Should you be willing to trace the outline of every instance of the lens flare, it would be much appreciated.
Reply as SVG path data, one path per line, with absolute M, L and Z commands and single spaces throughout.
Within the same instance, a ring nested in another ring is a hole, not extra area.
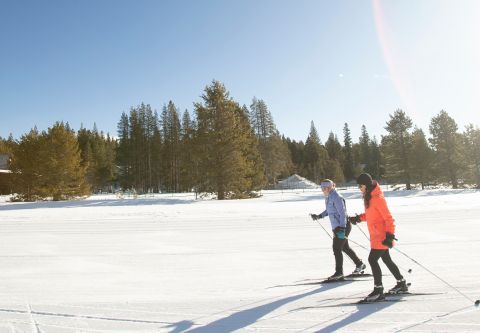
M 408 109 L 404 111 L 412 115 L 415 113 L 416 109 L 413 95 L 411 85 L 409 82 L 405 68 L 402 69 L 401 54 L 396 47 L 390 27 L 387 22 L 387 19 L 381 4 L 381 0 L 372 0 L 372 4 L 374 21 L 379 42 L 383 55 L 384 60 L 387 66 L 391 80 L 403 104 Z

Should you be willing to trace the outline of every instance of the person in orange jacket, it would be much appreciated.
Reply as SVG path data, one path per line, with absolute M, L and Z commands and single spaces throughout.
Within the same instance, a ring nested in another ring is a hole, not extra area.
M 380 266 L 378 262 L 381 257 L 387 267 L 397 280 L 397 285 L 388 291 L 392 294 L 403 293 L 408 292 L 408 287 L 404 278 L 396 265 L 391 258 L 389 249 L 393 247 L 395 238 L 395 222 L 388 208 L 385 198 L 381 189 L 377 182 L 367 173 L 363 173 L 357 179 L 358 186 L 363 195 L 365 209 L 365 213 L 349 217 L 349 220 L 353 225 L 362 221 L 367 221 L 368 228 L 370 236 L 371 249 L 368 260 L 374 277 L 374 290 L 365 299 L 365 301 L 375 301 L 384 299 L 384 289 L 382 283 L 382 274 Z

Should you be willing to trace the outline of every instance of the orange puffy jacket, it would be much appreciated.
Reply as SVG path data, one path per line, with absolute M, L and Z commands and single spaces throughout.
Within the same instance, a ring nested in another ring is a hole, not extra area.
M 359 216 L 362 221 L 367 221 L 370 236 L 371 248 L 374 249 L 387 249 L 389 248 L 381 243 L 386 237 L 386 232 L 393 234 L 395 233 L 395 225 L 394 220 L 388 208 L 382 191 L 378 184 L 371 192 L 372 196 L 368 208 L 365 209 L 365 212 Z

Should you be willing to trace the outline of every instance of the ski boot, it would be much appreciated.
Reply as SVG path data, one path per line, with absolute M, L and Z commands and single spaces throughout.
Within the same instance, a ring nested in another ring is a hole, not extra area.
M 326 279 L 328 281 L 339 281 L 344 280 L 344 275 L 341 273 L 336 273 Z
M 408 286 L 404 278 L 403 280 L 398 280 L 396 285 L 388 291 L 388 294 L 399 294 L 408 293 Z
M 369 303 L 381 301 L 385 299 L 385 296 L 383 292 L 384 290 L 383 286 L 379 285 L 381 286 L 374 286 L 374 289 L 369 295 L 359 302 L 360 303 Z
M 366 265 L 362 262 L 360 262 L 356 267 L 352 273 L 351 275 L 359 275 L 363 274 L 365 269 L 366 269 Z

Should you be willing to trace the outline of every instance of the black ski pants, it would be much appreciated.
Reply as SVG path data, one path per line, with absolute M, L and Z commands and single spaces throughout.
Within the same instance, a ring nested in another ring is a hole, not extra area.
M 343 256 L 342 252 L 344 252 L 351 258 L 353 262 L 357 265 L 361 263 L 361 261 L 353 250 L 349 247 L 348 236 L 350 233 L 352 227 L 349 221 L 346 226 L 345 237 L 344 239 L 340 239 L 334 234 L 333 243 L 332 247 L 335 258 L 335 274 L 343 274 Z
M 391 258 L 388 248 L 384 250 L 380 249 L 371 249 L 368 260 L 374 277 L 374 286 L 382 286 L 382 272 L 380 266 L 378 262 L 381 257 L 387 267 L 397 280 L 404 279 L 398 268 Z

